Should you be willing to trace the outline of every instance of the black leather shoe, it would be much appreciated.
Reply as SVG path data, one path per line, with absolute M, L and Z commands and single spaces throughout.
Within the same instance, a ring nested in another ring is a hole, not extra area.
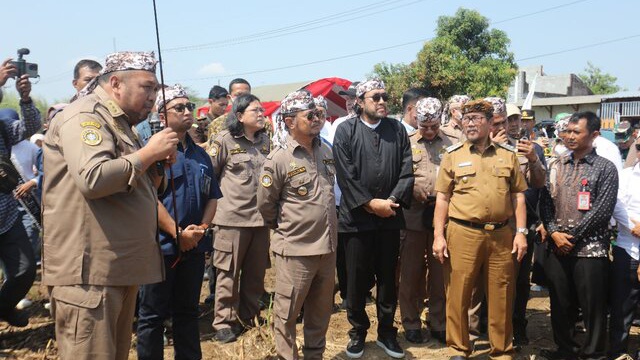
M 431 333 L 431 337 L 432 339 L 436 339 L 439 343 L 446 345 L 446 332 L 444 331 L 436 331 L 432 330 Z
M 558 351 L 560 350 L 552 350 L 544 349 L 540 351 L 540 356 L 548 360 L 577 360 L 578 356 L 569 353 Z
M 388 337 L 378 337 L 376 344 L 383 349 L 385 353 L 393 358 L 404 358 L 405 354 L 403 350 L 400 346 L 395 336 L 390 336 Z
M 365 338 L 363 337 L 358 337 L 358 336 L 351 339 L 346 348 L 346 353 L 347 357 L 352 358 L 361 358 L 364 352 L 365 342 Z
M 421 330 L 405 330 L 405 335 L 404 335 L 406 340 L 411 343 L 420 344 L 424 342 L 424 338 L 422 333 Z
M 17 327 L 26 327 L 29 322 L 29 318 L 28 314 L 24 311 L 15 309 L 12 309 L 7 313 L 1 316 L 0 318 L 8 323 L 12 326 Z
M 226 343 L 233 342 L 237 340 L 237 336 L 236 336 L 231 328 L 224 328 L 218 331 L 217 331 L 214 337 L 215 340 L 221 343 Z
M 457 356 L 453 356 L 448 359 L 451 360 L 465 360 L 468 358 L 464 356 L 459 356 L 459 355 Z

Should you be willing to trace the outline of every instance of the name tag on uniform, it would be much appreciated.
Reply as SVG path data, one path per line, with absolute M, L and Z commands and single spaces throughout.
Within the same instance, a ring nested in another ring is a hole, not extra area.
M 459 162 L 458 167 L 464 167 L 471 166 L 472 164 L 472 162 L 468 161 L 470 162 L 466 162 L 460 163 Z
M 584 191 L 579 191 L 577 197 L 577 209 L 587 211 L 585 210 L 590 210 L 590 192 Z

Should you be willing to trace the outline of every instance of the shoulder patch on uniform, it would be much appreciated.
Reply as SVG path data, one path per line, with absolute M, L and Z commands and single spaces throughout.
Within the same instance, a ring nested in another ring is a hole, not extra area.
M 212 157 L 217 157 L 219 153 L 219 147 L 217 144 L 213 144 L 208 150 L 208 154 Z
M 507 150 L 512 152 L 516 152 L 516 148 L 512 146 L 507 143 L 497 143 L 497 145 Z
M 83 142 L 88 145 L 93 146 L 95 146 L 101 143 L 102 139 L 100 132 L 96 129 L 90 128 L 85 128 L 81 133 L 81 137 Z
M 100 129 L 102 125 L 97 122 L 93 121 L 85 121 L 80 123 L 81 127 L 85 128 L 86 127 L 93 127 L 97 129 Z
M 462 147 L 464 143 L 460 142 L 446 148 L 446 152 L 450 153 Z
M 270 187 L 273 183 L 273 178 L 268 174 L 263 174 L 260 181 L 262 186 L 266 188 Z

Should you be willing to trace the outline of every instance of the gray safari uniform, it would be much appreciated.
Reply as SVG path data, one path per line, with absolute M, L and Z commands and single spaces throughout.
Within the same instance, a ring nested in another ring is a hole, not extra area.
M 259 185 L 259 177 L 264 162 L 270 151 L 270 141 L 264 132 L 257 134 L 255 141 L 248 140 L 244 135 L 234 137 L 228 130 L 224 130 L 217 135 L 210 148 L 214 170 L 224 196 L 219 201 L 213 223 L 216 224 L 213 263 L 217 270 L 213 327 L 215 331 L 236 326 L 238 320 L 245 324 L 250 324 L 259 313 L 258 301 L 264 290 L 264 281 L 265 271 L 269 264 L 269 230 L 257 208 L 256 190 Z
M 447 148 L 452 145 L 452 140 L 440 131 L 434 139 L 430 141 L 422 137 L 419 130 L 409 135 L 411 145 L 414 179 L 414 196 L 410 209 L 404 211 L 406 226 L 406 235 L 400 246 L 400 281 L 398 293 L 398 297 L 403 327 L 407 330 L 417 330 L 421 328 L 420 313 L 423 301 L 426 296 L 427 286 L 429 294 L 429 315 L 430 331 L 444 331 L 446 326 L 445 309 L 446 303 L 442 263 L 433 257 L 431 249 L 433 245 L 433 228 L 424 222 L 425 215 L 433 219 L 433 209 L 435 204 L 425 205 L 422 201 L 418 201 L 416 194 L 422 189 L 426 189 L 434 198 L 436 194 L 434 189 L 441 160 Z M 428 283 L 425 282 L 428 265 Z M 425 265 L 425 254 L 428 260 Z
M 321 359 L 326 345 L 326 334 L 332 310 L 335 278 L 337 231 L 337 217 L 335 209 L 334 186 L 335 167 L 331 149 L 317 138 L 313 142 L 313 154 L 310 154 L 289 135 L 286 149 L 278 147 L 270 154 L 265 162 L 258 189 L 258 207 L 268 226 L 274 228 L 271 249 L 275 256 L 276 277 L 273 324 L 277 354 L 284 359 L 298 359 L 296 341 L 296 319 L 304 303 L 304 346 L 303 351 L 305 359 Z
M 93 93 L 74 102 L 54 118 L 44 140 L 44 170 L 47 176 L 43 189 L 43 283 L 50 288 L 53 314 L 56 322 L 56 337 L 61 358 L 88 359 L 106 358 L 127 359 L 131 338 L 131 329 L 138 285 L 163 281 L 163 258 L 156 238 L 157 224 L 157 191 L 149 174 L 141 171 L 141 162 L 135 152 L 142 146 L 128 124 L 124 113 L 100 86 Z

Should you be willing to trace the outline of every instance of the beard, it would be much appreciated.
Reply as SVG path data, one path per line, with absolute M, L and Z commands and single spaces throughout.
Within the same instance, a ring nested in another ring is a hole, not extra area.
M 376 111 L 375 106 L 373 109 L 369 109 L 365 107 L 363 110 L 364 114 L 370 119 L 375 120 L 380 120 L 385 117 L 385 115 L 381 115 Z

